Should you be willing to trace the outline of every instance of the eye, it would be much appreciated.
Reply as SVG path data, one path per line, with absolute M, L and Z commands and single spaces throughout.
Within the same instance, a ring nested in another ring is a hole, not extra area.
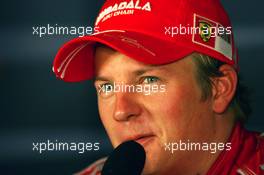
M 113 89 L 113 85 L 109 83 L 104 83 L 106 84 L 102 84 L 101 87 L 102 92 L 111 92 Z
M 159 79 L 159 78 L 154 76 L 147 76 L 143 78 L 143 82 L 141 82 L 145 84 L 149 84 L 156 83 Z
M 110 83 L 106 83 L 102 84 L 99 84 L 97 88 L 96 87 L 98 95 L 102 96 L 103 97 L 107 97 L 111 95 L 112 94 L 113 94 L 114 89 L 114 85 Z

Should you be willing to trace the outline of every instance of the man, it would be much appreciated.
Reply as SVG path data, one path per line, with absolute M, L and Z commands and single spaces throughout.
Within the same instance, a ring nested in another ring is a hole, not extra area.
M 94 78 L 94 83 L 98 93 L 98 106 L 101 119 L 114 148 L 127 140 L 134 140 L 143 146 L 146 152 L 146 162 L 142 174 L 147 175 L 187 175 L 200 174 L 215 175 L 219 174 L 228 175 L 239 174 L 243 175 L 264 174 L 264 139 L 259 133 L 249 132 L 242 127 L 249 114 L 250 109 L 242 87 L 239 81 L 237 57 L 231 25 L 227 14 L 218 0 L 205 0 L 201 2 L 194 0 L 140 0 L 107 0 L 104 5 L 96 21 L 95 26 L 99 31 L 90 36 L 75 39 L 65 44 L 60 50 L 55 58 L 53 70 L 60 79 L 70 82 L 80 81 Z M 100 173 L 105 159 L 101 159 L 78 174 L 91 174 Z

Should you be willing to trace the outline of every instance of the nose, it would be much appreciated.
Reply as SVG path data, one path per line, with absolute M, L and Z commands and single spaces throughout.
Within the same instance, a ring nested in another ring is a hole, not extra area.
M 141 111 L 141 108 L 136 95 L 132 93 L 124 92 L 119 92 L 121 93 L 116 93 L 115 105 L 114 110 L 114 119 L 117 121 L 128 121 L 132 118 L 139 116 Z

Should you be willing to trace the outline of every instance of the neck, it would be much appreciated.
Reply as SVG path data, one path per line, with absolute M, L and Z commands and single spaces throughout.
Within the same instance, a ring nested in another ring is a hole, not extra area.
M 235 118 L 233 114 L 232 113 L 228 113 L 220 116 L 216 116 L 215 127 L 215 132 L 214 137 L 211 138 L 209 142 L 210 143 L 214 143 L 218 144 L 220 143 L 222 145 L 227 143 L 232 133 L 235 123 Z M 214 153 L 209 152 L 211 151 L 205 151 L 203 155 L 201 155 L 199 163 L 199 165 L 196 171 L 193 171 L 196 173 L 190 173 L 190 175 L 192 174 L 201 175 L 206 175 L 208 171 L 213 164 L 217 159 L 219 156 L 219 155 L 223 150 L 216 149 L 216 152 Z

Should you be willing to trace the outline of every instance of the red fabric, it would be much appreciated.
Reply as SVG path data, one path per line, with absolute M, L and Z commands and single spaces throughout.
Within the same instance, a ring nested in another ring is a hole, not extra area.
M 75 174 L 76 175 L 101 175 L 101 171 L 103 167 L 104 163 L 105 162 L 107 158 L 103 158 L 101 159 L 100 159 L 95 162 L 89 166 L 85 169 Z
M 189 30 L 198 27 L 201 22 L 205 23 L 212 27 L 217 27 L 221 26 L 226 28 L 232 26 L 227 14 L 218 0 L 204 0 L 203 2 L 195 0 L 125 0 L 107 0 L 103 6 L 97 18 L 95 26 L 97 30 L 92 35 L 74 39 L 66 43 L 58 52 L 53 63 L 53 70 L 57 77 L 65 81 L 72 82 L 87 80 L 93 78 L 94 68 L 93 62 L 94 60 L 94 47 L 96 42 L 101 43 L 113 48 L 118 51 L 138 61 L 148 64 L 167 64 L 183 58 L 193 52 L 199 52 L 210 56 L 231 65 L 235 65 L 235 47 L 232 30 L 230 34 L 222 36 L 218 35 L 215 37 L 209 37 L 208 41 L 202 40 L 199 32 L 197 36 Z M 180 34 L 180 26 L 185 27 L 185 32 Z M 222 41 L 224 37 L 228 42 Z
M 232 147 L 230 151 L 223 151 L 213 165 L 208 171 L 207 175 L 235 175 L 239 174 L 244 175 L 264 175 L 264 170 L 262 170 L 260 166 L 264 164 L 264 138 L 260 136 L 260 133 L 246 131 L 240 124 L 237 124 L 233 131 L 233 132 L 230 138 L 231 145 Z

